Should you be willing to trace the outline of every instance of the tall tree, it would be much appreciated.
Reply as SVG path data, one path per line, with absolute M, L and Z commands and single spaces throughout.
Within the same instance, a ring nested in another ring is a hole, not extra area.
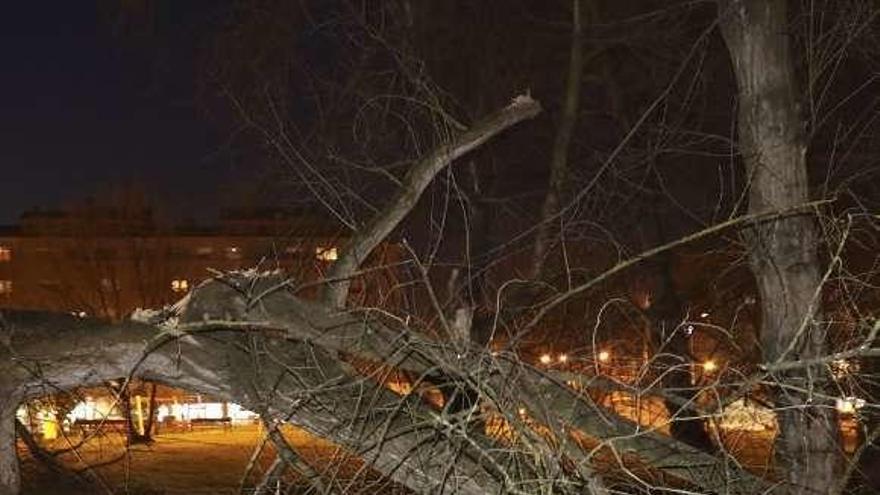
M 805 140 L 791 44 L 787 31 L 788 20 L 785 0 L 726 0 L 721 3 L 721 30 L 732 60 L 738 88 L 738 125 L 739 149 L 749 177 L 749 213 L 786 212 L 755 223 L 744 233 L 750 252 L 751 267 L 758 284 L 761 307 L 761 341 L 767 363 L 815 358 L 826 354 L 826 331 L 821 322 L 819 260 L 817 254 L 817 231 L 814 218 L 806 212 L 797 210 L 809 200 Z M 775 450 L 779 467 L 784 471 L 789 493 L 831 493 L 840 470 L 840 439 L 836 410 L 824 394 L 830 379 L 825 366 L 805 366 L 780 373 L 773 395 L 779 427 Z

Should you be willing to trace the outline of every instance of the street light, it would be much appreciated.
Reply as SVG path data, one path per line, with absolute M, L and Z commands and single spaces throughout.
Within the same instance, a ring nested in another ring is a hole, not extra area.
M 603 350 L 598 353 L 597 357 L 599 361 L 604 363 L 610 361 L 611 356 L 609 351 L 605 350 Z
M 710 359 L 705 361 L 702 364 L 704 371 L 708 372 L 712 372 L 716 370 L 717 370 L 718 366 L 716 362 Z
M 548 354 L 542 354 L 539 359 L 542 364 L 550 364 L 552 361 L 552 357 Z
M 568 361 L 568 357 L 567 354 L 563 353 L 560 353 L 558 357 L 558 362 L 562 363 L 566 363 Z
M 836 398 L 836 407 L 839 412 L 843 414 L 854 414 L 857 410 L 862 408 L 865 404 L 865 400 L 860 398 L 852 397 L 847 397 L 843 398 Z

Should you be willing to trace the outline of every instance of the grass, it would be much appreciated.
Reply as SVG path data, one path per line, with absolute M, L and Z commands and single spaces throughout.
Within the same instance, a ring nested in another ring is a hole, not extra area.
M 153 445 L 136 445 L 126 450 L 123 437 L 116 433 L 96 435 L 75 453 L 62 454 L 61 459 L 65 465 L 78 470 L 93 465 L 92 471 L 101 481 L 90 486 L 79 486 L 52 473 L 44 466 L 34 461 L 26 451 L 21 450 L 23 491 L 27 494 L 68 494 L 73 495 L 103 493 L 142 495 L 209 494 L 236 494 L 250 457 L 262 441 L 264 435 L 259 427 L 248 425 L 225 430 L 219 427 L 187 432 L 172 432 L 156 435 Z M 403 493 L 402 489 L 381 481 L 378 476 L 363 469 L 362 463 L 339 450 L 336 446 L 298 429 L 284 427 L 285 437 L 304 459 L 330 479 L 354 493 Z M 274 450 L 268 445 L 258 460 L 257 472 L 248 479 L 248 486 L 254 486 L 274 458 Z M 288 474 L 283 482 L 294 486 L 294 493 L 307 493 L 309 488 L 296 475 Z M 53 449 L 65 448 L 67 440 L 56 440 L 46 446 Z M 100 465 L 121 456 L 117 462 Z M 79 437 L 71 437 L 70 441 L 78 441 Z

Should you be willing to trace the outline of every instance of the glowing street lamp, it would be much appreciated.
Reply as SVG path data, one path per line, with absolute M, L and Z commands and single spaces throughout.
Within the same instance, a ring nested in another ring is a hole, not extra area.
M 611 357 L 610 351 L 604 350 L 598 353 L 597 357 L 599 362 L 606 363 L 610 361 Z
M 717 370 L 718 366 L 716 362 L 710 359 L 711 360 L 707 360 L 702 363 L 703 370 L 710 373 Z
M 558 362 L 561 363 L 565 363 L 568 361 L 568 357 L 567 354 L 563 353 L 560 353 L 558 357 Z
M 549 364 L 552 362 L 552 358 L 550 354 L 545 354 L 540 355 L 539 361 L 543 364 Z
M 854 414 L 857 410 L 862 408 L 865 404 L 865 400 L 860 398 L 852 397 L 847 397 L 843 398 L 836 398 L 836 407 L 838 411 L 842 414 Z

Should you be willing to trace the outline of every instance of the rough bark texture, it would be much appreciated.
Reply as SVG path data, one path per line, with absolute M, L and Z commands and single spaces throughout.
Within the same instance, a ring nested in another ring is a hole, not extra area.
M 559 448 L 569 458 L 589 466 L 589 453 L 580 451 L 570 442 L 550 442 L 536 451 L 510 449 L 462 426 L 413 396 L 401 398 L 356 371 L 338 356 L 343 352 L 398 365 L 423 374 L 437 368 L 468 380 L 476 389 L 491 395 L 504 412 L 524 404 L 533 418 L 557 431 L 579 431 L 604 441 L 623 455 L 635 454 L 654 467 L 708 491 L 747 494 L 763 490 L 765 483 L 719 459 L 597 408 L 584 397 L 519 362 L 507 362 L 476 350 L 450 360 L 445 348 L 401 327 L 397 329 L 362 314 L 340 313 L 319 304 L 303 301 L 282 289 L 277 276 L 255 280 L 243 276 L 201 285 L 189 298 L 176 328 L 160 334 L 154 326 L 132 322 L 118 325 L 40 312 L 10 312 L 6 315 L 9 357 L 0 364 L 0 388 L 14 392 L 10 410 L 22 399 L 132 375 L 212 395 L 257 410 L 264 408 L 276 419 L 288 421 L 352 450 L 384 475 L 420 493 L 496 493 L 500 491 L 534 493 L 544 488 L 547 466 L 558 465 Z M 14 418 L 7 416 L 2 424 L 5 442 L 0 447 L 4 469 L 0 494 L 17 493 L 18 481 L 14 447 Z
M 798 96 L 787 29 L 786 1 L 782 0 L 730 0 L 721 3 L 722 32 L 731 56 L 739 92 L 738 126 L 741 152 L 749 177 L 749 213 L 791 209 L 808 201 L 808 186 L 805 159 L 806 146 L 799 113 Z M 753 272 L 757 280 L 762 307 L 762 341 L 766 361 L 771 363 L 820 356 L 825 352 L 825 330 L 819 321 L 819 277 L 816 228 L 810 215 L 802 214 L 757 223 L 746 233 Z M 774 397 L 780 430 L 776 443 L 777 462 L 789 484 L 788 493 L 829 493 L 840 471 L 839 430 L 834 406 L 813 395 L 827 387 L 827 370 L 818 366 L 778 374 L 778 381 L 790 388 L 776 390 Z
M 0 495 L 9 495 L 18 494 L 20 487 L 20 481 L 16 442 L 16 419 L 15 415 L 18 402 L 12 395 L 12 391 L 8 389 L 0 389 L 2 396 L 0 404 Z

